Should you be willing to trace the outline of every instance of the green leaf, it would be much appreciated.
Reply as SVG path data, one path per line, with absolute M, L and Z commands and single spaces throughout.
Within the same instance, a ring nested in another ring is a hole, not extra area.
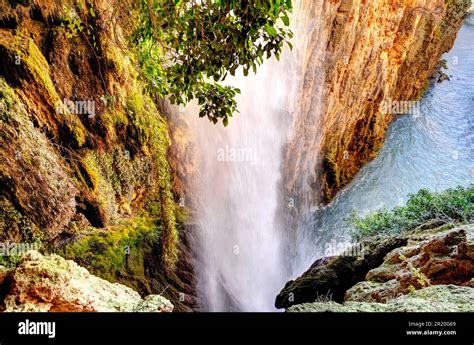
M 268 24 L 265 27 L 266 32 L 271 36 L 273 37 L 277 36 L 277 32 L 275 28 L 272 26 Z
M 140 21 L 133 37 L 137 47 L 137 54 L 145 79 L 153 91 L 161 95 L 169 95 L 171 100 L 177 103 L 187 102 L 196 98 L 200 105 L 199 117 L 206 117 L 214 123 L 220 121 L 228 123 L 228 117 L 238 111 L 235 99 L 240 90 L 219 84 L 228 74 L 234 75 L 239 67 L 243 67 L 243 73 L 246 77 L 251 69 L 255 73 L 266 58 L 274 56 L 279 57 L 283 45 L 292 35 L 291 31 L 278 29 L 275 24 L 281 19 L 284 25 L 289 25 L 288 13 L 291 9 L 291 0 L 257 0 L 253 1 L 227 0 L 217 0 L 195 1 L 193 6 L 188 6 L 192 1 L 176 0 L 141 0 Z

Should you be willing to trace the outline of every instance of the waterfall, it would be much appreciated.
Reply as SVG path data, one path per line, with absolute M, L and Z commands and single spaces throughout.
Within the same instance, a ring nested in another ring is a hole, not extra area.
M 291 205 L 286 220 L 286 244 L 288 261 L 287 266 L 289 278 L 293 278 L 297 276 L 311 264 L 314 257 L 313 229 L 307 226 L 306 216 L 317 208 L 321 201 L 317 197 L 321 194 L 316 189 L 320 187 L 314 170 L 320 157 L 320 132 L 322 116 L 325 104 L 325 78 L 327 58 L 327 46 L 331 29 L 327 20 L 334 9 L 332 5 L 326 1 L 320 0 L 304 0 L 296 2 L 293 17 L 296 50 L 293 55 L 296 72 L 299 77 L 296 82 L 295 91 L 291 106 L 293 117 L 293 124 L 283 162 L 284 178 L 284 192 Z
M 272 311 L 275 297 L 291 275 L 291 249 L 288 225 L 284 220 L 288 218 L 281 213 L 290 213 L 293 205 L 287 206 L 290 197 L 283 186 L 286 182 L 281 172 L 286 170 L 288 141 L 295 126 L 299 125 L 294 120 L 304 107 L 307 121 L 313 121 L 320 96 L 313 98 L 305 92 L 318 89 L 313 60 L 320 61 L 315 54 L 321 47 L 321 43 L 313 44 L 321 35 L 319 18 L 314 17 L 314 13 L 321 13 L 322 1 L 305 0 L 296 3 L 292 18 L 292 28 L 295 34 L 292 51 L 286 46 L 279 62 L 273 58 L 265 62 L 256 73 L 246 77 L 240 72 L 234 77 L 228 79 L 225 83 L 241 88 L 241 94 L 238 98 L 238 111 L 225 129 L 221 124 L 213 125 L 208 120 L 198 118 L 196 104 L 189 105 L 184 111 L 184 118 L 192 131 L 198 171 L 193 182 L 193 203 L 196 208 L 198 261 L 196 269 L 198 278 L 198 292 L 201 298 L 202 309 L 208 311 Z M 309 78 L 303 71 L 312 67 L 314 75 Z
M 200 265 L 197 269 L 199 277 L 198 289 L 203 299 L 203 309 L 211 311 L 258 311 L 271 310 L 275 296 L 285 280 L 279 224 L 274 220 L 279 199 L 278 186 L 283 145 L 285 141 L 288 124 L 286 105 L 289 91 L 288 75 L 285 70 L 286 64 L 268 60 L 254 76 L 236 77 L 227 82 L 242 89 L 242 94 L 238 101 L 239 112 L 225 129 L 222 125 L 213 125 L 202 119 L 194 121 L 197 142 L 200 152 L 197 213 L 200 226 Z
M 286 282 L 302 273 L 318 257 L 323 255 L 323 248 L 331 239 L 344 246 L 349 240 L 346 230 L 337 200 L 322 207 L 321 167 L 325 162 L 321 156 L 328 129 L 342 132 L 351 126 L 343 121 L 346 109 L 351 107 L 353 99 L 344 97 L 350 95 L 358 97 L 349 77 L 346 88 L 331 88 L 341 80 L 328 78 L 336 68 L 349 64 L 351 51 L 340 48 L 345 44 L 346 32 L 352 31 L 341 23 L 348 10 L 337 2 L 321 0 L 301 0 L 296 2 L 291 20 L 294 35 L 292 52 L 287 47 L 280 61 L 268 60 L 258 69 L 257 74 L 245 77 L 241 74 L 226 81 L 230 85 L 239 87 L 242 92 L 238 99 L 238 110 L 227 128 L 198 118 L 196 105 L 189 106 L 185 112 L 185 119 L 193 134 L 195 157 L 186 159 L 193 162 L 191 197 L 195 214 L 197 236 L 193 236 L 198 258 L 196 266 L 199 293 L 203 310 L 216 311 L 272 311 L 275 296 Z M 366 20 L 371 21 L 372 4 L 356 9 L 355 13 L 362 24 Z M 383 69 L 387 66 L 374 63 L 374 70 Z M 374 53 L 364 50 L 359 57 Z M 391 14 L 399 20 L 403 20 L 395 11 Z M 378 23 L 370 31 L 376 34 Z M 362 208 L 362 201 L 355 206 Z M 356 103 L 354 109 L 360 109 Z

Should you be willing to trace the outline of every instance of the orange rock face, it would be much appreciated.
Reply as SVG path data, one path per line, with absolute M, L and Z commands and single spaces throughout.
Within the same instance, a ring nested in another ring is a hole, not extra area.
M 305 1 L 302 10 L 305 15 L 301 26 L 305 28 L 308 41 L 302 53 L 304 57 L 301 66 L 302 79 L 294 129 L 286 155 L 286 189 L 289 194 L 316 203 L 328 201 L 353 178 L 362 165 L 373 158 L 383 143 L 386 130 L 395 114 L 384 106 L 389 102 L 413 101 L 419 99 L 427 88 L 428 81 L 442 55 L 452 47 L 464 15 L 470 4 L 470 0 L 436 1 L 418 0 L 389 0 L 373 1 L 353 0 Z

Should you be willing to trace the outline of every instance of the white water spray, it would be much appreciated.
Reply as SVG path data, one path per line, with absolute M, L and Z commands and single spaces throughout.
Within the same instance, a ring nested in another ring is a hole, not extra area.
M 283 218 L 276 214 L 281 204 L 287 203 L 286 196 L 280 194 L 281 172 L 284 146 L 290 134 L 299 91 L 302 64 L 298 51 L 306 49 L 304 39 L 298 39 L 294 44 L 295 48 L 292 52 L 287 48 L 279 62 L 274 59 L 265 62 L 254 75 L 231 78 L 227 83 L 240 88 L 242 92 L 238 100 L 239 113 L 235 114 L 228 127 L 224 128 L 221 124 L 215 125 L 197 117 L 197 109 L 187 111 L 187 120 L 193 130 L 198 157 L 199 174 L 194 184 L 193 193 L 197 210 L 199 248 L 198 252 L 199 262 L 196 268 L 198 277 L 198 292 L 201 297 L 203 309 L 209 311 L 273 311 L 275 297 L 288 279 L 288 255 L 284 251 L 285 227 L 278 222 Z M 294 18 L 302 17 L 306 21 L 312 19 L 299 13 L 311 2 L 302 1 L 295 10 Z M 297 37 L 301 29 L 308 30 L 308 23 L 301 24 L 295 20 L 292 25 Z
M 198 219 L 201 227 L 199 237 L 201 241 L 201 265 L 198 269 L 199 280 L 198 289 L 204 298 L 203 308 L 212 311 L 228 311 L 232 310 L 253 311 L 271 310 L 275 296 L 285 280 L 278 224 L 274 221 L 279 198 L 278 193 L 282 147 L 286 138 L 286 102 L 289 91 L 283 64 L 269 60 L 254 76 L 233 78 L 229 83 L 242 89 L 238 108 L 240 113 L 236 115 L 227 128 L 200 120 L 196 121 L 198 146 L 201 150 L 200 172 L 198 198 Z

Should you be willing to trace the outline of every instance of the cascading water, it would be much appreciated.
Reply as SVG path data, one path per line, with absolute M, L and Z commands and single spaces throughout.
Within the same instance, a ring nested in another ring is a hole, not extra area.
M 472 147 L 471 136 L 454 137 L 467 129 L 442 109 L 446 106 L 444 90 L 460 87 L 466 90 L 465 83 L 472 83 L 472 76 L 462 68 L 473 57 L 464 50 L 456 53 L 464 56 L 463 64 L 456 66 L 459 80 L 439 86 L 429 93 L 423 102 L 429 108 L 418 118 L 407 117 L 395 122 L 389 130 L 386 144 L 374 162 L 367 165 L 347 188 L 339 194 L 331 204 L 316 212 L 312 212 L 311 207 L 317 203 L 308 177 L 318 158 L 318 149 L 312 150 L 306 165 L 293 161 L 290 166 L 281 166 L 292 160 L 284 156 L 286 144 L 318 148 L 319 136 L 314 131 L 319 120 L 324 95 L 321 81 L 325 58 L 324 44 L 327 40 L 324 1 L 297 1 L 292 21 L 295 34 L 294 51 L 284 53 L 280 62 L 272 60 L 265 62 L 256 75 L 233 78 L 227 82 L 243 90 L 238 102 L 239 112 L 226 128 L 198 118 L 192 105 L 187 109 L 186 120 L 194 132 L 194 141 L 199 163 L 193 189 L 198 221 L 197 265 L 198 289 L 204 311 L 272 311 L 275 297 L 289 278 L 297 276 L 319 256 L 325 255 L 324 246 L 337 236 L 339 243 L 349 240 L 345 221 L 354 209 L 362 214 L 384 206 L 392 207 L 403 202 L 409 193 L 424 187 L 440 189 L 472 181 L 472 165 L 470 159 L 448 162 L 454 151 L 461 156 L 464 151 L 460 149 L 451 149 L 445 144 L 468 140 L 465 147 Z M 296 214 L 286 206 L 289 196 L 284 193 L 282 170 L 288 177 L 298 179 L 291 182 L 298 200 L 296 229 L 285 223 L 286 212 Z M 462 107 L 472 108 L 471 95 L 466 100 L 456 98 L 452 104 L 458 104 L 456 112 L 471 127 L 469 114 Z M 472 36 L 472 27 L 463 28 L 460 41 Z M 453 171 L 439 180 L 438 176 L 447 167 Z M 288 139 L 293 132 L 306 133 L 300 137 Z M 375 196 L 383 196 L 384 204 L 378 202 Z M 454 91 L 453 97 L 463 93 Z M 468 162 L 461 169 L 459 163 Z M 448 148 L 447 156 L 441 155 Z M 312 17 L 319 12 L 320 18 Z
M 274 298 L 287 279 L 287 267 L 283 261 L 283 229 L 276 211 L 283 199 L 279 192 L 283 147 L 287 141 L 292 122 L 291 112 L 299 81 L 296 55 L 305 41 L 299 40 L 291 53 L 287 47 L 279 62 L 274 59 L 265 62 L 254 76 L 230 78 L 228 84 L 241 88 L 241 96 L 238 100 L 238 112 L 227 128 L 198 119 L 195 113 L 187 116 L 195 133 L 196 146 L 199 150 L 199 176 L 195 184 L 199 225 L 199 248 L 198 287 L 202 300 L 203 309 L 211 311 L 273 311 Z M 294 20 L 293 30 L 299 32 L 301 20 Z M 297 6 L 294 17 L 303 10 L 303 6 Z M 304 27 L 307 31 L 312 26 L 306 22 Z
M 281 151 L 287 128 L 285 117 L 288 86 L 283 65 L 270 60 L 256 75 L 245 78 L 234 78 L 229 83 L 242 89 L 242 96 L 239 101 L 239 113 L 226 129 L 220 125 L 216 126 L 201 120 L 196 124 L 198 145 L 201 149 L 198 200 L 198 216 L 200 224 L 201 256 L 202 266 L 198 268 L 200 281 L 198 287 L 203 297 L 203 308 L 212 311 L 227 311 L 232 310 L 255 311 L 269 310 L 273 303 L 274 297 L 285 278 L 282 268 L 281 244 L 275 219 L 278 197 L 277 186 L 280 175 Z

